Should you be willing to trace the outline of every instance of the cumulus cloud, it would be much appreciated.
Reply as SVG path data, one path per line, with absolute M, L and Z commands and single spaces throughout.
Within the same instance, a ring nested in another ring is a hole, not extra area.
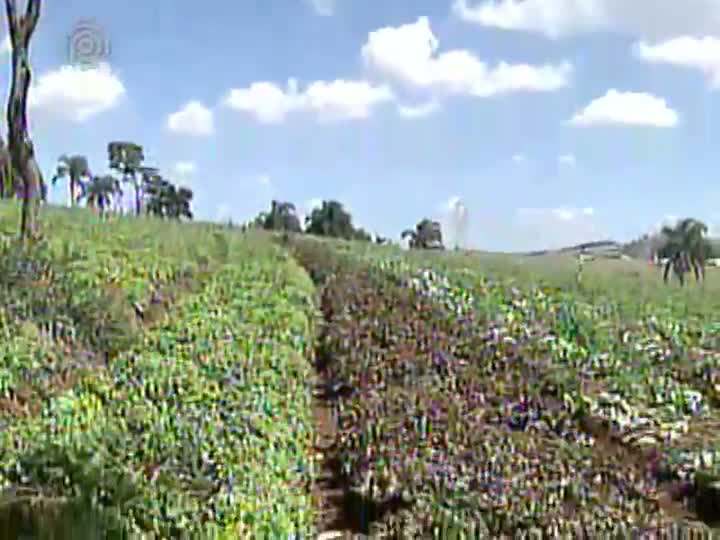
M 398 105 L 398 112 L 402 117 L 409 118 L 419 118 L 428 116 L 435 112 L 439 109 L 439 103 L 434 100 L 424 103 L 412 106 Z
M 484 0 L 478 1 L 454 0 L 453 13 L 465 21 L 486 27 L 540 33 L 552 38 L 560 38 L 584 33 L 606 31 L 647 38 L 660 38 L 681 35 L 720 35 L 720 3 L 715 0 L 688 0 L 684 2 L 669 0 L 579 0 Z
M 547 249 L 556 249 L 581 243 L 603 239 L 604 237 L 595 219 L 595 210 L 590 207 L 581 208 L 567 207 L 557 207 L 555 208 L 521 208 L 516 211 L 514 222 L 514 234 L 521 242 L 522 250 Z
M 30 88 L 28 98 L 28 106 L 73 122 L 81 123 L 96 115 L 111 109 L 117 106 L 127 92 L 122 82 L 106 64 L 93 69 L 82 68 L 74 66 L 64 66 L 40 75 Z
M 582 110 L 574 115 L 569 123 L 578 126 L 618 125 L 645 126 L 667 128 L 676 126 L 679 120 L 677 112 L 668 106 L 665 99 L 642 92 L 621 92 L 611 88 L 604 96 L 594 99 Z
M 336 0 L 307 0 L 313 10 L 317 15 L 322 16 L 330 16 L 334 15 L 336 7 Z
M 414 88 L 449 94 L 462 94 L 480 97 L 486 97 L 513 92 L 547 92 L 557 90 L 567 85 L 573 68 L 568 62 L 535 66 L 527 64 L 510 64 L 502 61 L 492 68 L 468 50 L 460 49 L 439 52 L 439 42 L 432 31 L 428 17 L 419 17 L 415 22 L 393 27 L 386 27 L 370 32 L 361 52 L 367 66 L 378 73 Z
M 711 85 L 715 88 L 720 87 L 720 39 L 708 36 L 701 38 L 697 38 L 689 36 L 681 36 L 653 44 L 642 41 L 637 43 L 633 48 L 635 55 L 646 62 L 657 64 L 665 64 L 677 67 L 699 70 L 707 77 Z
M 181 109 L 169 115 L 167 119 L 167 129 L 172 132 L 178 134 L 198 137 L 211 135 L 214 131 L 214 121 L 213 112 L 198 101 L 190 101 L 184 105 Z
M 311 83 L 301 92 L 295 79 L 290 79 L 284 89 L 275 83 L 265 81 L 252 83 L 249 87 L 230 90 L 224 99 L 223 104 L 232 109 L 250 114 L 263 123 L 279 123 L 285 120 L 291 112 L 302 111 L 314 113 L 320 120 L 362 119 L 368 117 L 375 106 L 395 99 L 391 90 L 387 85 L 375 86 L 366 81 L 353 81 L 340 79 L 332 81 L 316 81 Z
M 567 153 L 558 156 L 558 163 L 561 165 L 570 166 L 574 166 L 576 163 L 576 159 L 574 155 L 569 153 Z
M 354 81 L 336 80 L 331 82 L 318 81 L 311 84 L 305 91 L 305 101 L 307 109 L 316 112 L 326 119 L 360 119 L 368 117 L 372 108 L 376 105 L 390 101 L 395 97 L 388 86 L 374 86 L 365 81 Z

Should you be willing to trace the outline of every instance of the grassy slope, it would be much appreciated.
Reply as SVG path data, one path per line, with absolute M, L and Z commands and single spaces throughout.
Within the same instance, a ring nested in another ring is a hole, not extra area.
M 8 338 L 0 344 L 0 424 L 0 504 L 3 530 L 64 531 L 71 525 L 56 514 L 61 509 L 90 534 L 109 535 L 109 525 L 164 534 L 213 529 L 229 538 L 308 531 L 312 521 L 308 496 L 310 465 L 309 387 L 306 356 L 312 351 L 313 288 L 306 275 L 263 236 L 239 236 L 202 224 L 181 225 L 142 219 L 121 219 L 104 224 L 86 212 L 50 209 L 42 217 L 47 241 L 24 256 L 12 242 L 17 216 L 14 207 L 0 206 L 0 233 L 4 233 L 2 261 L 7 271 L 26 259 L 43 260 L 45 266 L 28 277 L 28 271 L 3 273 L 0 329 Z M 21 515 L 27 496 L 39 497 L 46 505 L 29 520 Z M 52 333 L 59 320 L 74 332 Z M 138 318 L 134 305 L 141 304 L 145 316 Z M 103 362 L 107 349 L 113 349 L 110 363 Z M 251 467 L 249 463 L 264 461 L 264 467 Z M 88 510 L 99 505 L 112 511 Z
M 18 484 L 9 472 L 32 456 L 41 456 L 40 464 L 26 470 L 31 482 L 24 488 L 53 497 L 70 494 L 63 478 L 72 478 L 69 485 L 102 498 L 111 486 L 129 485 L 139 498 L 126 506 L 121 520 L 164 531 L 180 526 L 209 506 L 220 512 L 206 518 L 231 535 L 308 529 L 313 517 L 299 510 L 308 506 L 304 487 L 310 463 L 302 458 L 309 452 L 308 397 L 306 357 L 312 348 L 312 288 L 304 273 L 269 244 L 270 235 L 240 236 L 202 225 L 178 225 L 138 219 L 101 223 L 84 211 L 47 211 L 44 220 L 49 242 L 42 253 L 55 273 L 40 273 L 34 281 L 39 293 L 28 298 L 15 292 L 31 289 L 6 280 L 0 327 L 10 338 L 0 345 L 0 391 L 10 397 L 29 378 L 36 381 L 50 357 L 62 362 L 73 349 L 62 339 L 39 342 L 37 333 L 48 317 L 41 308 L 65 306 L 55 314 L 79 331 L 77 347 L 97 351 L 109 342 L 93 342 L 81 333 L 89 321 L 132 338 L 118 344 L 113 368 L 94 371 L 60 386 L 57 393 L 34 387 L 42 407 L 26 412 L 20 420 L 5 417 L 0 481 Z M 619 351 L 613 337 L 622 321 L 630 323 L 642 315 L 659 314 L 666 324 L 684 321 L 695 329 L 706 329 L 717 306 L 720 281 L 710 270 L 705 287 L 664 287 L 656 269 L 633 261 L 600 260 L 586 265 L 582 287 L 575 283 L 575 259 L 565 256 L 527 257 L 489 254 L 476 255 L 410 252 L 401 256 L 412 262 L 502 278 L 504 285 L 525 289 L 534 282 L 560 288 L 577 300 L 580 312 L 588 312 L 581 324 L 601 326 L 602 347 Z M 194 468 L 180 454 L 183 436 L 207 432 L 214 421 L 229 422 L 217 416 L 231 402 L 236 414 L 230 422 L 245 429 L 272 428 L 272 441 L 260 437 L 253 448 L 234 447 L 232 435 L 220 447 L 214 437 L 199 438 L 199 455 L 221 455 L 228 466 L 212 473 L 213 496 L 171 480 L 178 470 L 207 483 L 208 470 Z M 165 318 L 161 312 L 151 326 L 133 321 L 132 303 L 148 305 L 148 297 L 184 276 L 189 279 L 167 305 L 174 317 Z M 401 254 L 396 248 L 333 241 L 336 250 L 380 258 Z M 246 365 L 245 377 L 256 382 L 225 396 L 226 376 L 237 366 Z M 0 232 L 14 233 L 17 216 L 13 209 L 0 205 Z M 88 447 L 114 475 L 96 476 L 98 469 L 78 467 L 78 461 L 89 460 Z M 111 310 L 114 326 L 81 310 L 101 312 L 104 300 L 117 299 L 117 310 Z M 622 319 L 604 319 L 588 307 L 606 302 L 616 307 Z M 246 468 L 241 464 L 261 455 L 270 460 L 269 472 Z M 138 437 L 128 422 L 134 412 L 150 437 Z M 133 480 L 124 463 L 151 470 L 149 476 Z M 216 411 L 199 424 L 192 403 Z M 162 391 L 181 381 L 190 390 L 182 396 Z M 203 367 L 209 359 L 220 360 L 222 371 L 206 372 Z M 233 500 L 224 487 L 241 475 Z M 43 476 L 49 459 L 56 466 L 54 479 Z M 189 411 L 173 426 L 164 418 L 178 415 L 178 410 Z M 139 386 L 126 386 L 132 378 L 143 380 Z M 8 304 L 24 307 L 25 311 L 9 310 Z M 291 385 L 292 397 L 285 396 L 285 385 Z M 48 296 L 48 280 L 57 286 Z M 152 499 L 163 501 L 160 507 L 149 504 Z

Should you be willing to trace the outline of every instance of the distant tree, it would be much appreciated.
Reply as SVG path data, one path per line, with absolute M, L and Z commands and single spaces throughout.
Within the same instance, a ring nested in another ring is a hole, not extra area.
M 308 234 L 338 238 L 364 240 L 370 241 L 370 235 L 365 231 L 354 227 L 351 214 L 347 211 L 341 203 L 335 200 L 324 200 L 320 206 L 314 208 L 310 214 L 305 220 L 305 232 Z
M 87 183 L 83 195 L 87 202 L 88 207 L 98 209 L 100 216 L 104 216 L 111 206 L 113 198 L 117 193 L 121 193 L 121 189 L 120 182 L 114 177 L 110 175 L 104 175 L 102 176 L 93 176 Z
M 146 203 L 146 213 L 162 218 L 178 219 L 182 218 L 193 219 L 193 214 L 191 208 L 191 204 L 193 197 L 193 193 L 190 189 L 176 186 L 171 182 L 156 174 L 155 176 L 146 178 L 144 184 Z
M 371 234 L 361 228 L 354 229 L 353 237 L 352 235 L 351 239 L 366 242 L 370 242 L 373 240 Z
M 141 172 L 143 167 L 144 157 L 143 147 L 135 143 L 120 141 L 109 142 L 107 149 L 109 162 L 109 168 L 119 173 L 124 183 L 129 183 L 134 187 L 135 201 L 135 212 L 138 216 L 141 211 L 141 198 L 139 180 L 138 176 Z
M 708 230 L 707 224 L 693 218 L 683 218 L 674 226 L 664 226 L 661 232 L 664 241 L 662 246 L 658 251 L 659 257 L 668 259 L 663 274 L 663 278 L 666 283 L 671 267 L 682 285 L 684 281 L 684 274 L 692 269 L 697 282 L 705 279 L 705 263 L 711 252 L 711 245 L 705 236 Z
M 136 181 L 134 187 L 134 205 L 136 215 L 140 215 L 143 211 L 143 204 L 147 198 L 146 196 L 146 191 L 154 180 L 161 180 L 162 178 L 157 167 L 147 166 L 140 166 L 137 170 L 138 179 Z
M 402 239 L 409 238 L 409 247 L 412 249 L 444 249 L 442 238 L 441 224 L 426 218 L 417 223 L 415 229 L 407 229 L 401 234 Z
M 284 231 L 298 233 L 302 233 L 302 228 L 297 214 L 295 205 L 291 203 L 274 200 L 271 203 L 271 207 L 269 212 L 261 212 L 250 222 L 244 225 L 244 230 L 255 228 L 261 228 L 266 230 L 279 231 Z
M 59 179 L 69 179 L 68 188 L 68 199 L 70 206 L 75 206 L 81 197 L 81 192 L 83 189 L 83 179 L 91 177 L 91 173 L 86 156 L 80 155 L 63 155 L 58 158 L 58 162 L 56 172 L 50 182 L 54 186 Z

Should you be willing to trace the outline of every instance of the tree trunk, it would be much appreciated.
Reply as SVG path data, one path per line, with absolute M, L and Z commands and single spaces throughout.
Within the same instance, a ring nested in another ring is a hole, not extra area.
M 141 205 L 141 195 L 140 191 L 141 187 L 137 181 L 135 181 L 134 185 L 135 207 L 135 212 L 136 216 L 140 216 L 142 210 Z
M 23 240 L 37 231 L 37 215 L 39 208 L 40 186 L 41 177 L 34 153 L 34 148 L 27 129 L 27 99 L 31 78 L 31 72 L 28 56 L 29 43 L 40 15 L 41 0 L 28 0 L 25 16 L 17 16 L 15 0 L 5 0 L 11 46 L 12 64 L 12 79 L 7 109 L 8 137 L 8 146 L 13 172 L 19 175 L 22 201 L 21 212 L 20 234 Z
M 10 158 L 9 152 L 2 137 L 0 137 L 0 200 L 10 196 L 13 192 L 12 185 L 13 175 L 12 177 Z
M 76 181 L 73 176 L 70 175 L 68 185 L 69 197 L 68 202 L 68 206 L 72 208 L 75 206 Z

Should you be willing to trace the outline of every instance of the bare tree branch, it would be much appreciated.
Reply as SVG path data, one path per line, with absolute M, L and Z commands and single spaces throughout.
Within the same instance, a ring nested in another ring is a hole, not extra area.
M 39 19 L 41 7 L 41 0 L 28 0 L 28 4 L 26 9 L 25 20 L 27 25 L 25 31 L 26 29 L 26 39 L 29 41 L 30 36 L 33 34 Z
M 13 48 L 17 42 L 17 22 L 15 0 L 5 0 L 7 20 L 8 20 L 9 32 L 10 37 Z

